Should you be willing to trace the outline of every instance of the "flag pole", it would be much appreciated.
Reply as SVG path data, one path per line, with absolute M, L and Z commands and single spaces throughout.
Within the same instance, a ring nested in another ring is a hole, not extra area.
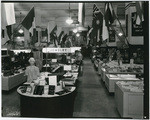
M 117 15 L 115 14 L 117 20 L 119 24 L 124 36 L 127 43 L 129 46 L 129 43 L 126 36 L 121 23 Z M 114 10 L 114 9 L 112 4 L 111 4 L 113 12 Z M 114 13 L 115 13 L 116 12 L 114 12 Z

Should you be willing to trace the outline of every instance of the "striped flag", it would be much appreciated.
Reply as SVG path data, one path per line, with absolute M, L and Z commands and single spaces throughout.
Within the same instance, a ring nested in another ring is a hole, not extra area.
M 144 21 L 143 10 L 143 2 L 141 1 L 137 1 L 136 4 L 137 17 L 136 22 L 137 26 L 138 25 L 142 24 L 140 23 Z
M 2 29 L 5 29 L 7 25 L 8 26 L 16 23 L 15 14 L 14 7 L 14 3 L 1 3 L 1 25 Z
M 116 15 L 115 14 L 111 3 L 107 2 L 105 5 L 105 10 L 104 8 L 105 14 L 104 15 L 107 28 L 108 27 L 112 24 L 113 24 L 116 18 Z

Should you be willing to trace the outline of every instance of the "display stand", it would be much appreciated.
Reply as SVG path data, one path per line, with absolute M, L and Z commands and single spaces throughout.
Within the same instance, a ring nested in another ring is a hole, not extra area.
M 73 86 L 70 91 L 71 92 L 65 93 L 62 95 L 56 95 L 58 94 L 50 95 L 37 95 L 22 93 L 19 86 L 19 88 L 17 90 L 20 96 L 20 101 L 21 117 L 31 117 L 54 118 L 69 118 L 73 117 L 74 102 L 76 90 L 75 86 L 74 88 Z
M 6 76 L 2 76 L 2 90 L 8 91 L 13 88 L 25 82 L 26 82 L 26 77 L 23 75 L 26 73 L 23 72 L 18 74 L 17 74 L 5 77 Z

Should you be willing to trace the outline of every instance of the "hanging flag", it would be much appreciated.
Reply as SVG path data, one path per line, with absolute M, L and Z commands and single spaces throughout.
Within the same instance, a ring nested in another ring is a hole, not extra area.
M 45 31 L 42 31 L 42 37 L 47 37 L 48 35 L 48 31 L 46 27 Z
M 113 24 L 116 18 L 116 16 L 111 3 L 107 2 L 105 5 L 105 10 L 104 8 L 105 14 L 104 15 L 107 28 L 108 27 L 112 24 Z
M 91 38 L 91 36 L 90 35 L 93 29 L 94 28 L 90 28 L 87 34 L 87 45 L 88 45 Z
M 61 31 L 61 32 L 58 37 L 59 41 L 58 42 L 60 45 L 62 38 L 62 37 L 64 33 L 64 31 Z
M 38 42 L 38 30 L 37 32 L 35 28 L 34 27 L 33 32 L 31 44 L 34 45 L 36 45 L 34 44 Z
M 57 25 L 56 25 L 51 32 L 50 35 L 54 34 L 55 31 L 57 31 Z
M 78 20 L 80 25 L 84 26 L 85 20 L 85 3 L 79 3 L 78 10 Z
M 93 17 L 95 17 L 96 19 L 97 14 L 96 16 L 97 12 L 99 12 L 99 10 L 97 6 L 96 5 L 95 3 L 93 6 Z
M 38 43 L 38 32 L 36 31 L 35 18 L 35 10 L 33 6 L 31 9 L 25 17 L 21 23 L 23 27 L 25 27 L 28 31 L 29 29 L 29 31 L 31 34 L 32 39 L 31 44 L 34 45 L 37 41 Z
M 10 25 L 8 26 L 6 26 L 7 34 L 10 40 L 11 40 L 12 30 L 12 26 Z
M 57 30 L 57 24 L 53 29 L 50 34 L 50 44 L 54 44 L 55 46 L 55 48 L 58 44 L 56 32 Z
M 100 9 L 99 10 L 96 4 L 94 4 L 93 7 L 93 17 L 92 26 L 94 30 L 92 30 L 96 32 L 97 33 L 93 35 L 96 35 L 96 42 L 99 42 L 101 38 L 100 35 L 101 37 L 102 31 L 102 27 L 103 23 L 102 25 L 103 21 L 103 14 Z
M 60 44 L 61 44 L 61 47 L 65 47 L 65 42 L 67 38 L 68 35 L 66 33 L 62 38 L 62 40 Z
M 23 27 L 24 26 L 28 31 L 33 25 L 33 28 L 35 28 L 35 13 L 34 6 L 28 13 L 25 17 L 21 23 Z M 30 31 L 32 31 L 31 29 Z
M 97 17 L 96 12 L 99 11 L 99 10 L 96 5 L 95 3 L 93 6 L 93 15 L 92 26 L 94 30 L 97 26 L 96 23 Z
M 1 17 L 2 15 L 1 19 L 1 23 L 2 27 L 1 25 L 2 29 L 3 29 L 7 28 L 5 27 L 16 23 L 15 14 L 14 7 L 14 3 L 1 3 Z
M 103 22 L 102 33 L 102 37 L 103 41 L 109 38 L 108 27 L 106 25 L 105 19 L 103 17 Z
M 2 28 L 1 33 L 2 38 L 6 37 L 5 36 L 5 30 L 3 29 Z
M 89 25 L 88 27 L 88 31 L 91 29 Z
M 136 24 L 140 25 L 142 21 L 143 22 L 144 21 L 143 8 L 143 2 L 141 1 L 137 1 L 136 3 L 136 7 L 137 15 Z

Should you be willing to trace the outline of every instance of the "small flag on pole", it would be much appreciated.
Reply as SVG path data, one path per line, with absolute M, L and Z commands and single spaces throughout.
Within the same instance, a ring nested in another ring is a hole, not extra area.
M 136 22 L 137 26 L 138 25 L 142 24 L 140 23 L 144 21 L 143 10 L 143 2 L 141 1 L 137 1 L 136 4 L 137 17 Z
M 25 27 L 28 31 L 31 27 L 35 28 L 35 13 L 34 6 L 28 13 L 21 23 L 23 27 Z M 30 31 L 32 31 L 31 29 Z
M 113 24 L 116 18 L 116 16 L 112 7 L 112 4 L 108 2 L 105 4 L 105 10 L 104 8 L 105 14 L 104 15 L 107 28 L 108 27 L 112 24 Z
M 106 23 L 104 18 L 103 17 L 103 22 L 102 33 L 102 37 L 103 41 L 109 38 L 108 27 L 107 29 Z
M 54 34 L 54 33 L 57 29 L 57 25 L 56 25 L 51 32 L 50 35 Z
M 87 35 L 87 46 L 89 43 L 90 39 L 90 35 L 93 29 L 92 27 L 88 32 Z

